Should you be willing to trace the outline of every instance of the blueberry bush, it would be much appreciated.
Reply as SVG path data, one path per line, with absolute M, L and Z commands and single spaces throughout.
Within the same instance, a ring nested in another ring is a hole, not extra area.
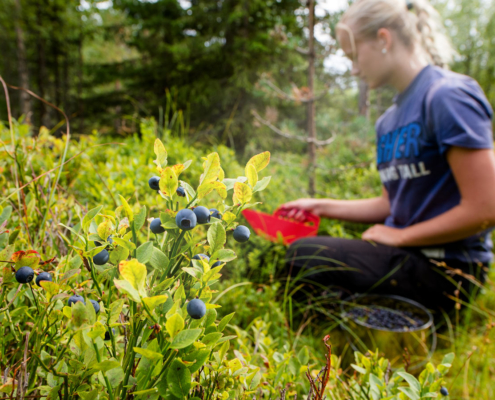
M 277 204 L 284 179 L 274 177 L 278 192 L 275 197 L 262 190 L 273 183 L 268 151 L 252 157 L 242 169 L 231 152 L 220 146 L 202 156 L 199 149 L 166 135 L 160 141 L 154 120 L 142 120 L 141 133 L 121 143 L 105 144 L 97 134 L 72 141 L 54 137 L 43 127 L 35 138 L 21 121 L 14 121 L 15 147 L 10 145 L 10 131 L 0 127 L 3 150 L 0 160 L 2 198 L 0 204 L 0 395 L 8 398 L 155 399 L 226 399 L 295 397 L 349 399 L 387 398 L 400 400 L 440 396 L 452 356 L 437 366 L 429 365 L 417 378 L 400 369 L 392 371 L 389 362 L 376 352 L 356 353 L 354 366 L 344 367 L 342 358 L 321 351 L 321 342 L 313 343 L 291 330 L 290 306 L 278 302 L 276 292 L 261 289 L 273 280 L 273 269 L 281 262 L 285 248 L 279 244 L 267 244 L 242 223 L 241 210 L 266 203 Z M 253 281 L 263 283 L 258 289 L 233 280 L 241 277 L 245 257 L 253 267 L 266 247 L 276 248 L 275 258 L 264 260 L 270 264 L 248 271 Z M 226 179 L 224 169 L 237 178 Z

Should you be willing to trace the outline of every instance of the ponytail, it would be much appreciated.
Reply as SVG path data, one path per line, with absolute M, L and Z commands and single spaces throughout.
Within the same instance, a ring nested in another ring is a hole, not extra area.
M 440 15 L 427 0 L 356 0 L 344 14 L 336 28 L 346 30 L 351 37 L 351 44 L 355 42 L 352 32 L 349 27 L 351 24 L 357 36 L 365 38 L 376 38 L 377 33 L 380 28 L 386 28 L 394 30 L 405 45 L 412 48 L 417 46 L 421 49 L 432 64 L 447 68 L 455 53 L 450 41 L 444 33 Z

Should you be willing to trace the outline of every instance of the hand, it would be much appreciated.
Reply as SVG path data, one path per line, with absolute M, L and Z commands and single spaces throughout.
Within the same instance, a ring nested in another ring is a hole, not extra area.
M 305 218 L 304 211 L 312 213 L 320 217 L 320 211 L 321 199 L 303 198 L 283 204 L 279 208 L 286 209 L 290 209 L 286 216 L 293 219 L 297 221 L 303 221 Z
M 365 231 L 362 235 L 362 240 L 368 240 L 390 246 L 398 247 L 402 245 L 403 235 L 403 229 L 401 229 L 390 227 L 380 224 L 376 224 L 370 228 Z

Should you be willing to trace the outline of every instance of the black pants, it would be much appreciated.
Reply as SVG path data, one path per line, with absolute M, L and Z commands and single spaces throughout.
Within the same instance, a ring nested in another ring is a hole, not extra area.
M 442 309 L 448 312 L 454 307 L 455 301 L 447 296 L 457 296 L 465 302 L 478 292 L 480 286 L 485 282 L 486 263 L 470 264 L 454 260 L 436 260 L 427 258 L 418 250 L 407 248 L 399 248 L 357 240 L 321 236 L 299 239 L 289 247 L 286 259 L 286 267 L 293 281 L 307 282 L 307 286 L 316 293 L 328 292 L 333 290 L 350 293 L 371 293 L 399 295 L 416 301 L 431 309 Z M 445 265 L 435 265 L 444 261 Z

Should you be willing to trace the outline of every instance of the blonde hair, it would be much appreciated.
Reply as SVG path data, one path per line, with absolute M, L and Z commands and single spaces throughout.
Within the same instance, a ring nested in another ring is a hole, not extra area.
M 450 41 L 444 33 L 440 15 L 427 0 L 379 0 L 356 0 L 344 14 L 336 28 L 345 30 L 349 34 L 352 47 L 355 53 L 355 40 L 350 26 L 352 26 L 358 38 L 376 38 L 379 28 L 386 28 L 394 30 L 405 45 L 412 48 L 418 44 L 424 51 L 430 62 L 443 68 L 447 68 L 455 53 Z

